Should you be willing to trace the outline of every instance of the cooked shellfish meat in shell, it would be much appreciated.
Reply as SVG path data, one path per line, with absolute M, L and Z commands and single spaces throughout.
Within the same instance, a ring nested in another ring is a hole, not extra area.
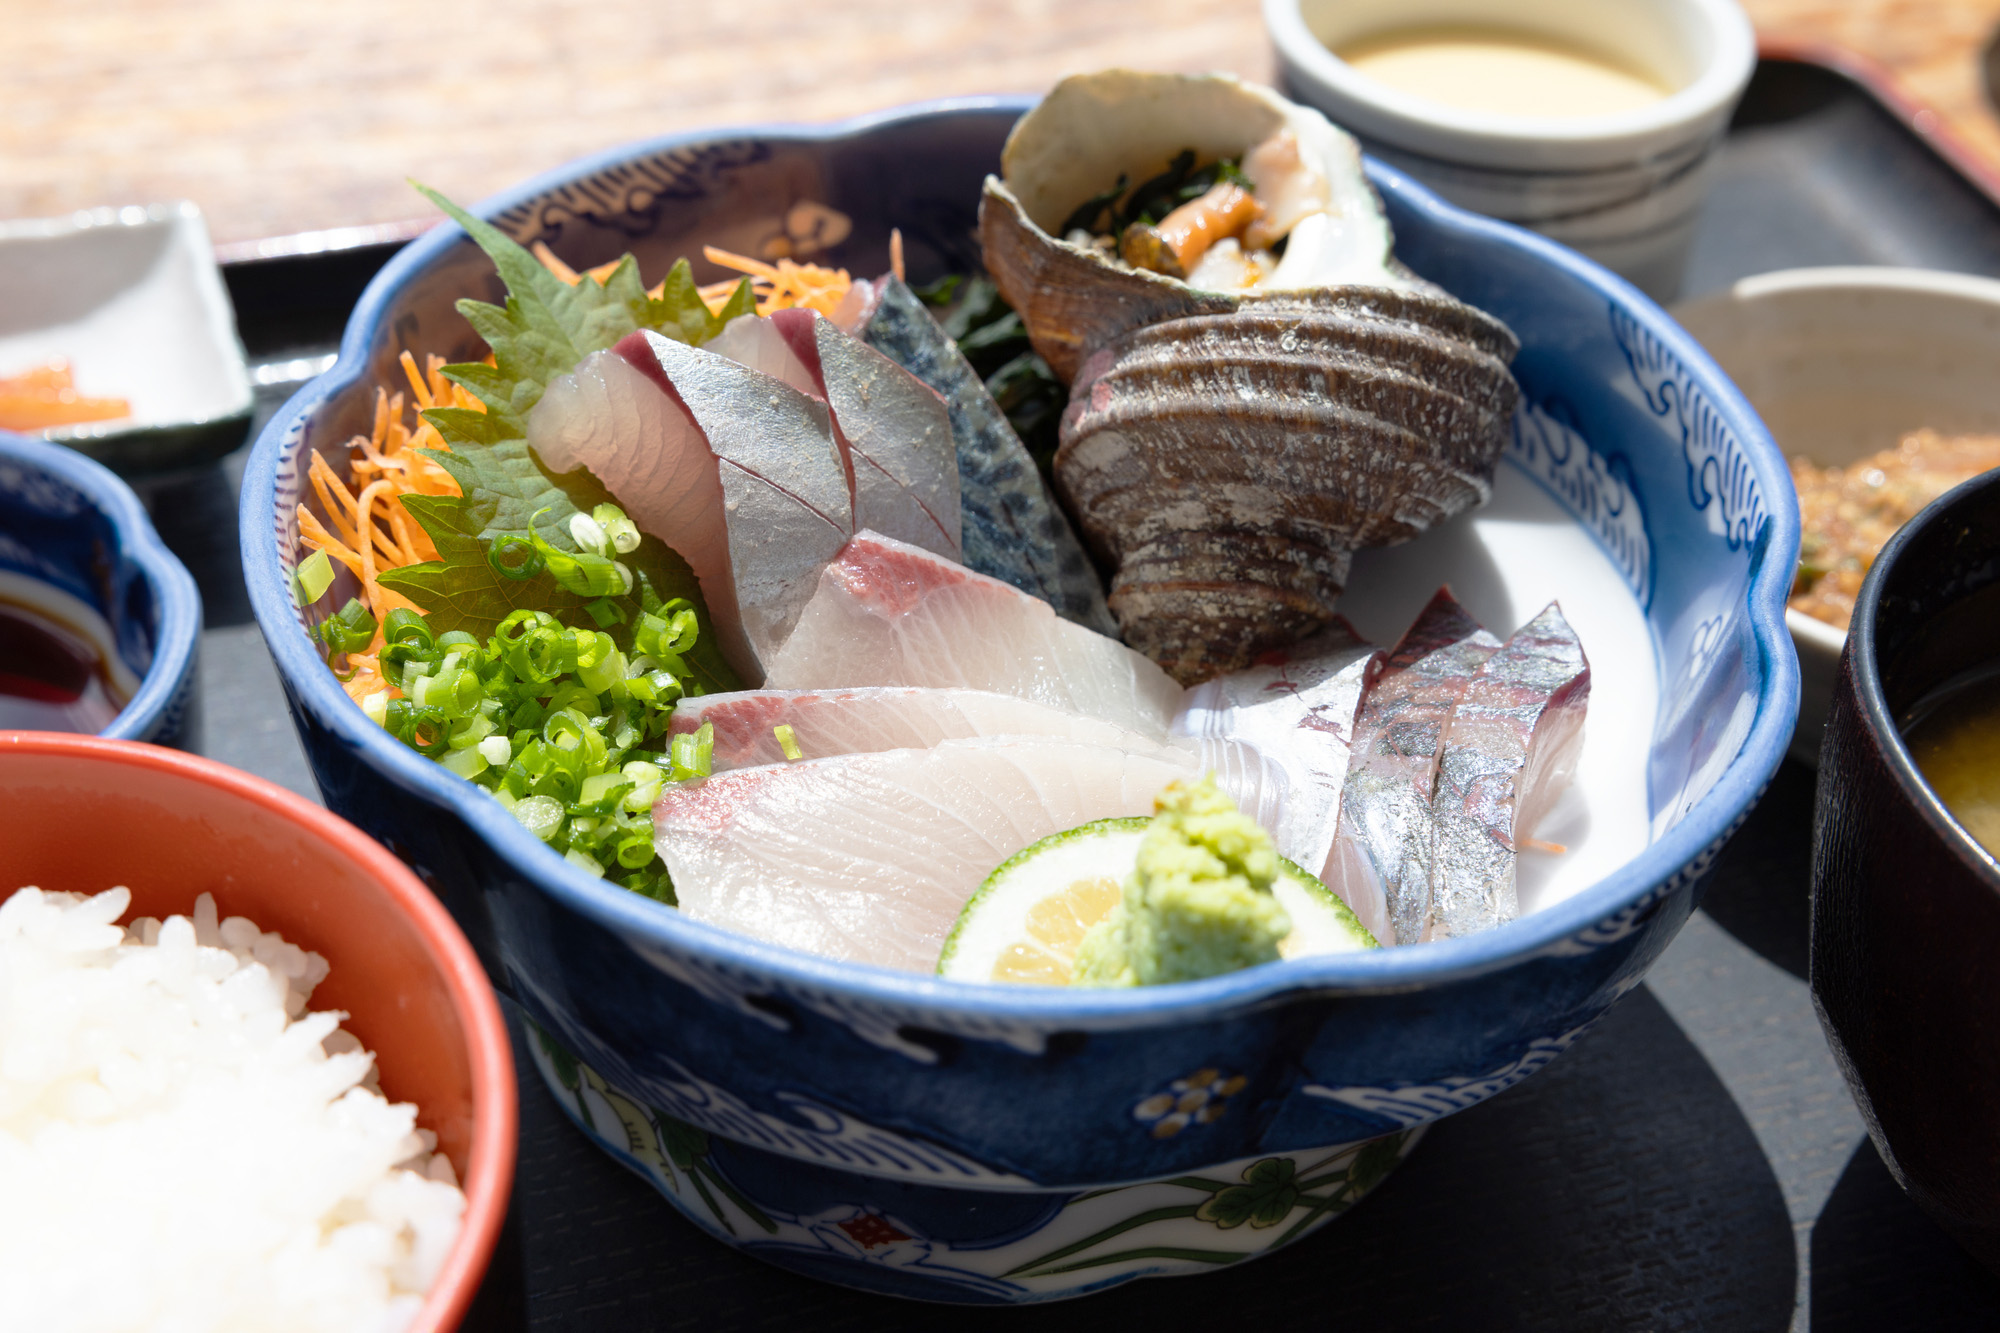
M 1185 684 L 1205 680 L 1330 625 L 1354 549 L 1406 540 L 1485 498 L 1519 393 L 1507 367 L 1519 345 L 1505 325 L 1413 275 L 1393 259 L 1391 230 L 1351 137 L 1311 110 L 1228 76 L 1176 76 L 1117 70 L 1068 78 L 1015 126 L 981 203 L 981 235 L 987 267 L 1045 361 L 1071 388 L 1054 475 L 1086 541 L 1114 572 L 1109 601 L 1125 639 Z

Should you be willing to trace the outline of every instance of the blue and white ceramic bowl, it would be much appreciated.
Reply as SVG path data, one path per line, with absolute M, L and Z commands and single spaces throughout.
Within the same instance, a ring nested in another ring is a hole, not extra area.
M 476 352 L 453 298 L 498 295 L 490 266 L 453 227 L 411 244 L 377 277 L 351 319 L 338 364 L 297 396 L 261 436 L 242 487 L 244 554 L 251 595 L 327 804 L 392 846 L 441 894 L 537 1029 L 537 1067 L 578 1124 L 713 1235 L 782 1265 L 861 1288 L 956 1302 L 1013 1302 L 1073 1295 L 1144 1275 L 1203 1271 L 1262 1253 L 1333 1218 L 1385 1175 L 1430 1121 L 1496 1094 L 1554 1060 L 1643 975 L 1692 910 L 1703 874 L 1779 762 L 1797 710 L 1797 664 L 1781 618 L 1799 531 L 1786 465 L 1750 409 L 1696 345 L 1635 289 L 1544 239 L 1452 209 L 1396 172 L 1374 167 L 1407 264 L 1514 327 L 1526 402 L 1487 516 L 1358 563 L 1350 599 L 1389 598 L 1440 558 L 1462 595 L 1496 623 L 1524 621 L 1578 563 L 1604 575 L 1582 617 L 1630 627 L 1592 651 L 1601 683 L 1590 726 L 1632 740 L 1613 760 L 1632 799 L 1630 857 L 1492 933 L 1428 946 L 1301 959 L 1183 986 L 1116 993 L 961 985 L 810 957 L 705 925 L 576 872 L 481 792 L 399 745 L 348 701 L 316 652 L 288 592 L 309 450 L 340 464 L 401 351 Z M 691 135 L 618 151 L 536 180 L 480 210 L 523 243 L 545 238 L 578 267 L 634 249 L 648 275 L 706 242 L 754 254 L 779 235 L 803 247 L 835 210 L 853 228 L 826 256 L 863 274 L 885 269 L 890 225 L 902 227 L 913 277 L 972 268 L 978 187 L 1024 101 L 982 100 L 922 107 L 825 128 L 770 128 Z
M 124 708 L 99 734 L 106 737 L 188 747 L 198 739 L 194 680 L 203 609 L 193 577 L 161 541 L 135 493 L 105 467 L 65 447 L 0 430 L 0 597 L 93 620 L 114 651 L 114 675 L 133 686 Z

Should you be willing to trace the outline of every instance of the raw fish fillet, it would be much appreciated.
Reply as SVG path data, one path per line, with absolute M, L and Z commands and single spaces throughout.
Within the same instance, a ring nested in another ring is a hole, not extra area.
M 1031 457 L 977 374 L 921 302 L 902 281 L 889 274 L 874 284 L 855 284 L 871 289 L 848 315 L 865 341 L 940 394 L 947 407 L 956 447 L 962 514 L 963 563 L 1046 601 L 1063 617 L 1112 638 L 1119 634 L 1098 577 L 1065 516 L 1053 501 Z
M 1272 833 L 1281 854 L 1315 872 L 1325 865 L 1334 839 L 1356 717 L 1369 669 L 1379 652 L 1361 640 L 1338 615 L 1325 631 L 1293 647 L 1268 653 L 1253 666 L 1212 679 L 1190 689 L 1173 726 L 1173 734 L 1197 741 L 1201 763 L 1247 814 Z
M 1337 833 L 1323 879 L 1344 899 L 1381 943 L 1419 943 L 1430 916 L 1431 803 L 1444 729 L 1477 668 L 1500 647 L 1500 641 L 1482 627 L 1442 588 L 1384 661 L 1380 661 L 1363 697 L 1354 729 L 1353 758 L 1342 794 Z
M 685 558 L 700 585 L 725 658 L 739 673 L 757 678 L 756 659 L 743 630 L 731 568 L 730 535 L 724 520 L 723 491 L 716 458 L 692 418 L 650 378 L 613 351 L 587 355 L 574 371 L 551 381 L 528 419 L 528 439 L 543 466 L 559 474 L 585 465 L 642 530 L 658 537 Z
M 950 416 L 936 393 L 885 356 L 848 335 L 811 309 L 797 308 L 737 318 L 705 348 L 770 375 L 828 406 L 853 489 L 853 528 L 869 528 L 957 560 L 961 558 L 959 482 Z
M 1518 916 L 1515 873 L 1517 840 L 1530 835 L 1569 782 L 1580 750 L 1591 675 L 1581 643 L 1553 602 L 1483 663 L 1469 681 L 1446 729 L 1433 801 L 1432 938 L 1457 937 L 1490 928 Z
M 971 894 L 999 864 L 1036 840 L 1096 819 L 1150 813 L 1154 796 L 1169 782 L 1193 774 L 1192 762 L 1046 738 L 951 739 L 928 749 L 902 749 L 735 770 L 665 794 L 654 808 L 656 843 L 674 881 L 681 909 L 693 918 L 824 956 L 919 972 L 932 971 L 945 936 Z
M 863 531 L 820 574 L 819 586 L 783 648 L 767 661 L 767 688 L 810 690 L 876 685 L 974 689 L 1009 694 L 1114 724 L 1153 738 L 1164 738 L 1183 691 L 1149 660 L 1113 640 L 1057 617 L 1047 602 L 918 548 Z
M 1050 736 L 1144 754 L 1173 749 L 1187 762 L 1194 762 L 1194 746 L 1178 739 L 1163 744 L 1124 728 L 1010 695 L 975 690 L 898 687 L 825 690 L 763 690 L 713 694 L 683 699 L 676 707 L 670 723 L 673 734 L 692 732 L 706 722 L 714 725 L 714 771 L 788 762 L 774 729 L 779 725 L 791 726 L 802 760 L 881 750 L 926 748 L 945 740 L 989 736 Z
M 826 406 L 738 362 L 643 331 L 624 338 L 611 353 L 596 353 L 570 375 L 557 378 L 529 416 L 529 441 L 545 465 L 561 473 L 585 465 L 641 527 L 680 552 L 698 577 L 731 665 L 751 680 L 762 676 L 762 663 L 786 636 L 812 594 L 817 574 L 851 537 L 852 498 Z M 654 387 L 650 398 L 612 362 L 621 359 Z

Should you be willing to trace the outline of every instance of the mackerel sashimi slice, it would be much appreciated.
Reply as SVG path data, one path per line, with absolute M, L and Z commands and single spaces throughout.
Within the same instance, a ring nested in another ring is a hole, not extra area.
M 826 405 L 732 360 L 645 331 L 627 336 L 609 353 L 594 354 L 574 372 L 551 383 L 529 418 L 529 441 L 546 466 L 561 473 L 585 465 L 640 526 L 682 554 L 698 578 L 732 666 L 753 679 L 762 676 L 761 664 L 787 634 L 812 593 L 819 570 L 852 536 L 852 497 Z M 637 381 L 613 363 L 621 361 L 640 376 Z M 637 386 L 649 381 L 651 397 Z
M 1053 500 L 1030 454 L 975 370 L 917 296 L 899 279 L 890 274 L 872 284 L 858 282 L 850 294 L 852 323 L 842 324 L 939 394 L 948 408 L 960 483 L 964 564 L 1050 602 L 1060 616 L 1111 637 L 1117 633 L 1100 581 L 1067 519 Z
M 1354 728 L 1353 755 L 1341 799 L 1336 838 L 1323 878 L 1350 906 L 1379 941 L 1404 945 L 1420 942 L 1430 918 L 1431 803 L 1445 726 L 1474 673 L 1501 645 L 1446 590 L 1441 588 L 1389 655 L 1379 662 L 1364 694 Z
M 1325 865 L 1333 842 L 1358 709 L 1376 649 L 1360 639 L 1338 615 L 1325 631 L 1295 646 L 1264 655 L 1253 667 L 1216 677 L 1190 689 L 1172 731 L 1197 743 L 1201 763 L 1246 813 L 1271 832 L 1282 856 L 1316 871 Z
M 1433 803 L 1432 906 L 1434 938 L 1462 936 L 1506 922 L 1519 914 L 1515 875 L 1518 841 L 1532 833 L 1568 783 L 1580 751 L 1591 673 L 1581 642 L 1553 602 L 1481 664 L 1467 684 L 1445 732 Z
M 863 531 L 822 571 L 817 589 L 783 648 L 767 662 L 766 686 L 778 689 L 829 689 L 872 684 L 983 690 L 1009 694 L 1162 738 L 1184 692 L 1157 665 L 1116 641 L 1059 618 L 1045 601 L 921 549 Z
M 853 487 L 855 529 L 868 528 L 957 560 L 961 559 L 960 486 L 951 421 L 945 405 L 935 392 L 887 357 L 851 337 L 811 309 L 792 308 L 764 316 L 741 315 L 706 345 L 708 349 L 775 377 L 827 406 Z
M 888 750 L 721 773 L 664 795 L 654 808 L 656 843 L 672 877 L 682 910 L 697 919 L 823 956 L 919 972 L 933 971 L 945 937 L 968 900 L 997 865 L 1043 837 L 1102 818 L 1146 813 L 1167 783 L 1193 775 L 1193 762 L 1044 737 L 948 740 L 928 749 Z
M 1115 725 L 1009 695 L 974 690 L 901 687 L 868 687 L 825 690 L 763 690 L 713 694 L 682 699 L 671 716 L 671 731 L 678 735 L 712 723 L 714 771 L 788 762 L 775 729 L 787 725 L 802 760 L 882 750 L 925 748 L 945 740 L 989 736 L 1048 736 L 1142 753 L 1176 751 L 1184 762 L 1194 762 L 1194 747 L 1185 741 L 1161 743 Z

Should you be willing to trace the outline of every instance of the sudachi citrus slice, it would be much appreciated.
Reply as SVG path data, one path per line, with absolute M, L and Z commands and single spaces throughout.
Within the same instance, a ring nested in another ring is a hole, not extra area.
M 1045 838 L 1022 850 L 994 871 L 963 909 L 939 956 L 938 975 L 957 980 L 1069 986 L 1077 948 L 1088 929 L 1110 913 L 1135 865 L 1139 844 L 1153 820 L 1148 816 L 1103 819 Z M 1287 860 L 1272 891 L 1293 921 L 1293 930 L 1279 948 L 1282 957 L 1379 947 L 1347 907 L 1314 876 Z

